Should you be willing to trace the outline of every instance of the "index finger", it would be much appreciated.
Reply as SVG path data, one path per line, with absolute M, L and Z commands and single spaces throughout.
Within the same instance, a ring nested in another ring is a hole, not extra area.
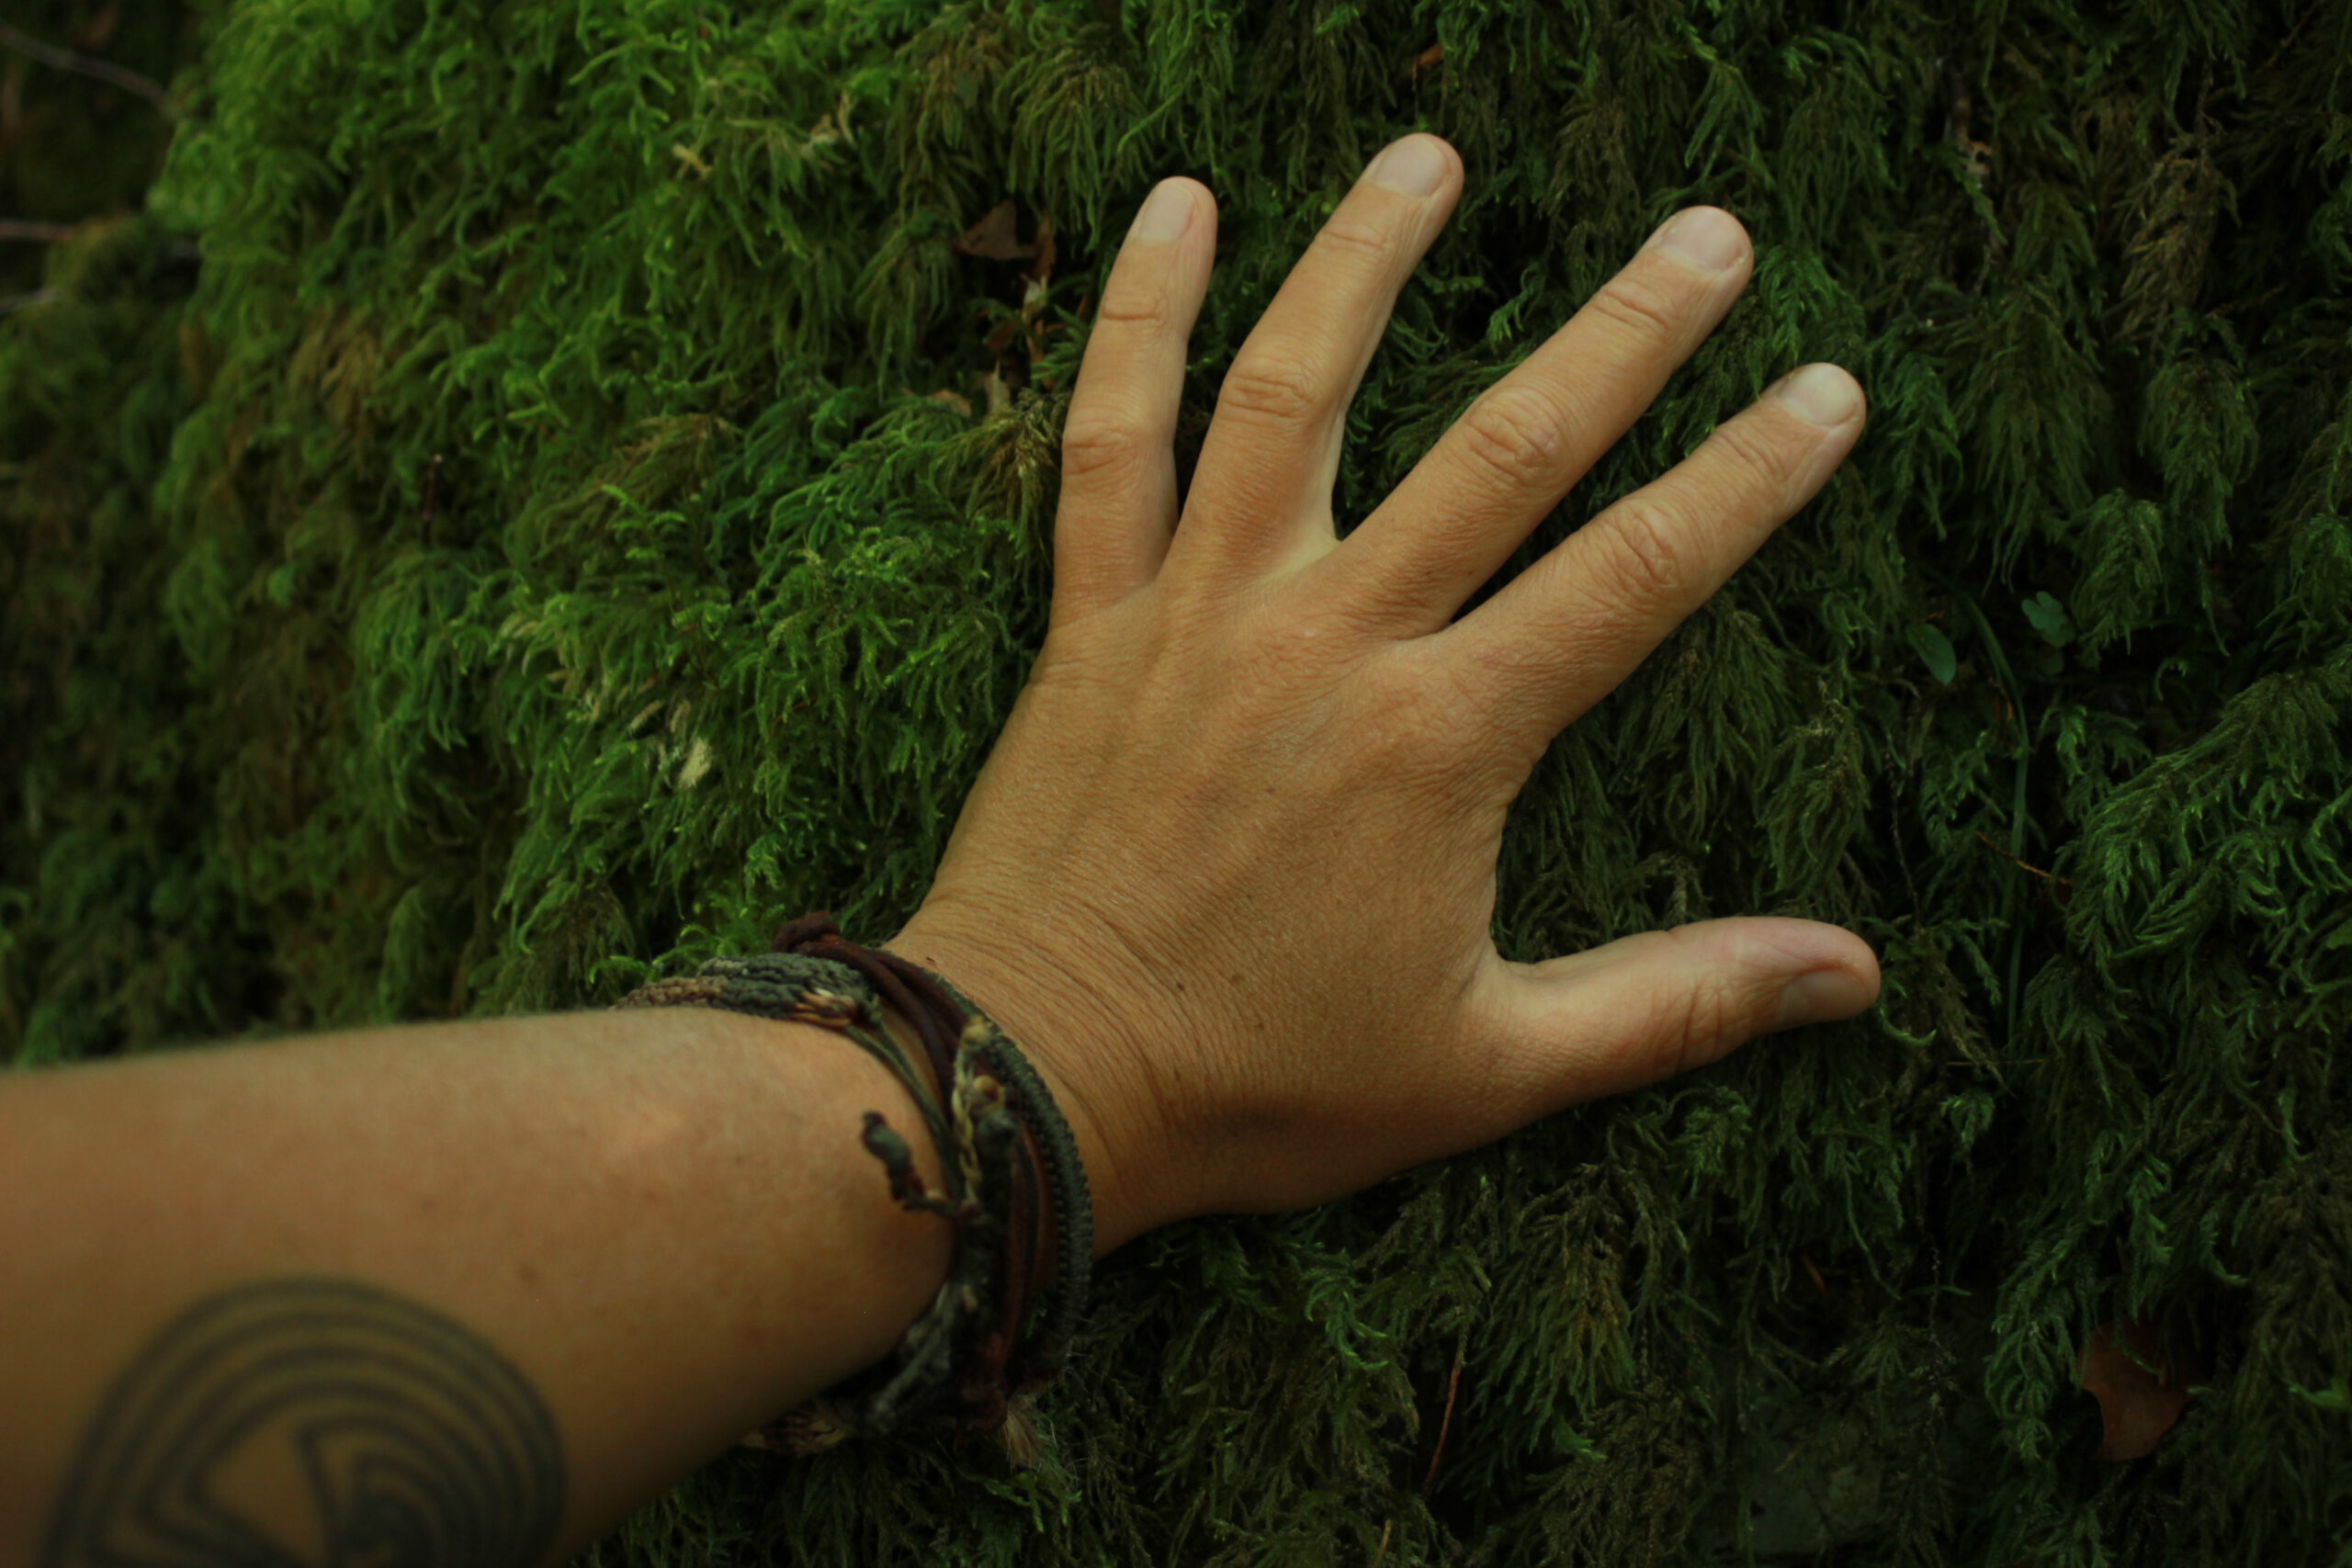
M 1684 619 L 1713 595 L 1778 527 L 1815 495 L 1855 443 L 1865 423 L 1865 399 L 1852 377 L 1833 364 L 1814 364 L 1790 374 L 1664 475 L 1606 508 L 1466 617 L 1423 639 L 1430 656 L 1460 660 L 1478 673 L 1462 686 L 1493 704 L 1491 722 L 1546 742 L 1617 685 Z

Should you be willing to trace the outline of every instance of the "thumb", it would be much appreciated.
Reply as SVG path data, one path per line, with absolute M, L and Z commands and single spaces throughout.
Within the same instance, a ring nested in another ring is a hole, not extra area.
M 1526 1046 L 1515 1054 L 1540 1076 L 1531 1091 L 1552 1111 L 1651 1083 L 1714 1062 L 1750 1039 L 1776 1030 L 1852 1017 L 1873 1004 L 1880 989 L 1879 964 L 1866 942 L 1840 927 L 1787 917 L 1743 917 L 1710 920 L 1632 936 L 1573 955 L 1531 965 L 1507 964 L 1504 1038 Z

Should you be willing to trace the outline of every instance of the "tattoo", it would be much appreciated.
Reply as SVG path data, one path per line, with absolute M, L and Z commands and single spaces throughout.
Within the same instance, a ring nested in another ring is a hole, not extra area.
M 528 1382 L 484 1340 L 450 1317 L 362 1283 L 298 1277 L 240 1287 L 205 1300 L 166 1325 L 107 1393 L 74 1460 L 38 1562 L 43 1568 L 526 1568 L 545 1556 L 559 1529 L 566 1491 L 561 1445 L 548 1409 Z

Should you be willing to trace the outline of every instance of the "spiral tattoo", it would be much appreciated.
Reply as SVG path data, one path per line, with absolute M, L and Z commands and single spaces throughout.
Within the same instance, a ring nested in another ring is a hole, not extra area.
M 106 1393 L 74 1459 L 38 1562 L 40 1568 L 526 1568 L 545 1557 L 560 1528 L 566 1490 L 561 1444 L 548 1406 L 517 1370 L 481 1338 L 447 1316 L 363 1283 L 297 1277 L 240 1287 L 206 1299 L 164 1326 Z M 284 1500 L 291 1493 L 311 1505 L 289 1517 Z

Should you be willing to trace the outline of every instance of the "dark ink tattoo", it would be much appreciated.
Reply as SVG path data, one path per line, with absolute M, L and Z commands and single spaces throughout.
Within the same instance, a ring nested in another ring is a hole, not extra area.
M 566 1489 L 560 1439 L 546 1404 L 513 1365 L 478 1336 L 450 1317 L 363 1283 L 300 1277 L 262 1282 L 209 1297 L 166 1325 L 106 1393 L 76 1455 L 38 1562 L 41 1568 L 526 1568 L 544 1558 L 560 1527 Z

